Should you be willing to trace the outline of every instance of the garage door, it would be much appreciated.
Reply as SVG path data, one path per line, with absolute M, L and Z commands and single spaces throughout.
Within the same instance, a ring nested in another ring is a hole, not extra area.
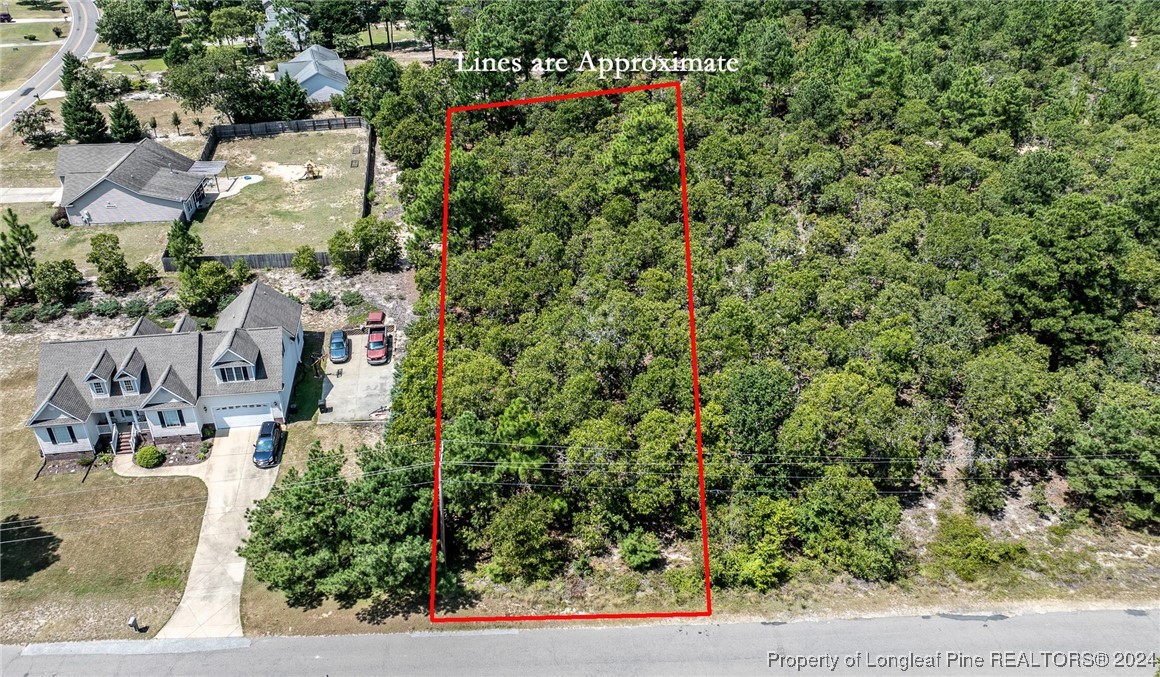
M 237 405 L 215 408 L 214 413 L 215 426 L 219 429 L 238 427 L 255 426 L 267 421 L 273 420 L 270 403 L 250 404 Z

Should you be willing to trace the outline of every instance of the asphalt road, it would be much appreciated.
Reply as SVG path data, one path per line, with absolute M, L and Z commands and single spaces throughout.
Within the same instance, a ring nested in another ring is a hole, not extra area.
M 0 673 L 7 675 L 163 676 L 208 675 L 218 677 L 274 675 L 327 677 L 385 675 L 969 675 L 975 677 L 998 675 L 1154 675 L 1151 658 L 1160 652 L 1160 611 L 1155 609 L 1041 614 L 1016 617 L 948 615 L 796 623 L 698 624 L 626 627 L 583 627 L 507 630 L 455 630 L 393 635 L 83 643 L 0 648 Z M 1117 669 L 1116 661 L 1135 666 Z
M 0 129 L 8 125 L 16 114 L 32 106 L 36 100 L 35 95 L 43 96 L 55 86 L 59 80 L 62 60 L 65 51 L 71 51 L 81 57 L 91 51 L 97 40 L 96 23 L 100 15 L 92 0 L 70 0 L 67 2 L 72 18 L 69 33 L 60 49 L 28 80 L 0 102 Z

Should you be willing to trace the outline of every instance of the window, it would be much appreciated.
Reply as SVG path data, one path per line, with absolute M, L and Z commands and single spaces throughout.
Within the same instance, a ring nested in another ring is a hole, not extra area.
M 161 412 L 162 426 L 167 428 L 172 427 L 179 427 L 184 425 L 184 418 L 182 412 L 179 410 L 164 410 Z
M 91 384 L 91 386 L 94 394 L 100 396 L 107 395 L 107 389 L 105 383 L 102 381 L 96 381 Z
M 76 442 L 76 437 L 71 426 L 58 426 L 48 428 L 48 433 L 50 441 L 55 445 L 71 444 Z
M 124 394 L 136 394 L 137 390 L 135 381 L 131 379 L 127 379 L 120 381 L 121 387 Z
M 219 378 L 222 382 L 231 382 L 249 380 L 249 370 L 245 367 L 225 367 L 218 370 Z

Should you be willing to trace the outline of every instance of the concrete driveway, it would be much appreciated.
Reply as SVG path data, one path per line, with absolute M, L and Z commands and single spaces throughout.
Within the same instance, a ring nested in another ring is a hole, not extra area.
M 372 422 L 371 413 L 380 408 L 389 406 L 394 381 L 395 353 L 393 339 L 389 362 L 379 365 L 371 365 L 366 362 L 366 335 L 350 335 L 352 356 L 348 362 L 340 364 L 328 363 L 322 391 L 329 411 L 319 414 L 318 423 L 359 422 Z
M 198 543 L 183 596 L 174 614 L 157 634 L 157 638 L 239 637 L 243 635 L 240 614 L 240 593 L 246 561 L 235 553 L 249 532 L 244 513 L 253 503 L 269 494 L 277 475 L 277 468 L 259 469 L 252 464 L 252 454 L 259 427 L 230 428 L 227 434 L 217 438 L 210 458 L 200 465 L 145 470 L 134 465 L 127 454 L 116 457 L 113 468 L 120 474 L 130 476 L 174 476 L 183 475 L 200 477 L 207 485 L 208 496 Z

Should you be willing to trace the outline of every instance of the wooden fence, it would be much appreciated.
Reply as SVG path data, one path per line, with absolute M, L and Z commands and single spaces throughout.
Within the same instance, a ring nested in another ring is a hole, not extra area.
M 238 259 L 244 260 L 249 268 L 254 269 L 277 268 L 291 268 L 294 253 L 274 253 L 268 254 L 214 255 L 196 257 L 199 262 L 218 261 L 230 268 Z M 166 272 L 176 272 L 177 268 L 172 258 L 166 250 L 161 257 L 162 269 Z M 331 263 L 328 252 L 315 252 L 315 258 L 323 268 Z

